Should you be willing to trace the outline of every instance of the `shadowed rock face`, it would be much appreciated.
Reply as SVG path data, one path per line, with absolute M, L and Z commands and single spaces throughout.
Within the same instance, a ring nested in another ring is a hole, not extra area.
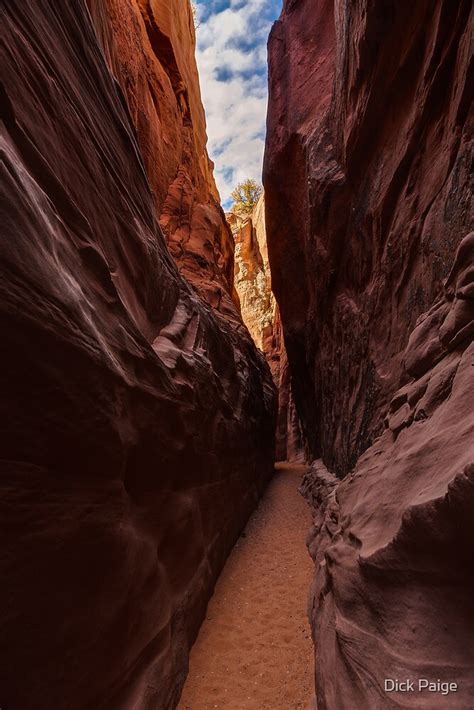
M 474 232 L 462 241 L 442 297 L 419 321 L 411 336 L 404 357 L 407 384 L 396 393 L 389 406 L 383 435 L 361 456 L 354 471 L 341 482 L 327 471 L 322 461 L 315 461 L 305 479 L 302 490 L 314 508 L 314 525 L 308 546 L 317 566 L 310 610 L 316 648 L 316 684 L 319 710 L 406 707 L 437 709 L 473 707 L 474 700 L 474 617 L 473 610 L 474 574 L 472 563 L 474 548 L 474 412 L 471 394 L 474 389 Z M 448 696 L 427 692 L 385 694 L 384 678 L 456 681 L 458 690 Z
M 346 474 L 382 428 L 383 415 L 402 374 L 402 353 L 418 316 L 432 305 L 449 270 L 457 245 L 470 229 L 470 193 L 468 181 L 472 143 L 472 120 L 468 116 L 472 67 L 469 44 L 473 29 L 470 1 L 345 3 L 339 0 L 288 0 L 269 37 L 270 95 L 264 176 L 268 243 L 274 293 L 279 304 L 297 404 L 310 451 L 339 475 Z
M 267 339 L 265 353 L 270 365 L 275 383 L 278 391 L 278 411 L 276 433 L 276 443 L 275 456 L 277 461 L 288 461 L 302 463 L 306 461 L 301 425 L 295 406 L 292 384 L 292 377 L 285 345 L 281 323 L 280 313 L 277 306 L 276 310 L 271 338 Z
M 212 171 L 213 167 L 206 150 L 207 141 L 204 110 L 202 105 L 195 56 L 195 35 L 190 3 L 186 0 L 172 0 L 166 3 L 156 0 L 87 0 L 98 36 L 110 69 L 122 88 L 132 118 L 160 221 L 169 249 L 181 272 L 208 303 L 231 319 L 238 319 L 239 306 L 233 283 L 234 245 L 220 202 Z
M 44 710 L 112 710 L 174 707 L 185 675 L 189 647 L 195 637 L 215 578 L 271 472 L 273 453 L 274 391 L 267 365 L 254 347 L 244 327 L 228 320 L 204 303 L 178 272 L 156 219 L 157 195 L 152 196 L 125 100 L 107 65 L 84 0 L 23 2 L 10 1 L 2 6 L 1 93 L 2 136 L 0 313 L 2 326 L 1 469 L 2 554 L 0 560 L 0 682 L 2 707 Z M 159 159 L 151 185 L 161 185 Z M 165 180 L 160 199 L 167 200 L 168 187 Z
M 318 710 L 379 710 L 383 708 L 471 708 L 474 704 L 473 556 L 474 464 L 474 290 L 474 241 L 469 173 L 472 156 L 472 116 L 469 112 L 469 89 L 472 84 L 472 25 L 471 2 L 344 3 L 340 0 L 288 0 L 270 38 L 270 98 L 264 180 L 267 206 L 267 235 L 273 286 L 280 309 L 296 401 L 310 452 L 316 459 L 302 487 L 313 506 L 315 525 L 308 542 L 316 567 L 309 608 L 315 646 Z M 384 693 L 384 678 L 457 681 L 458 693 Z

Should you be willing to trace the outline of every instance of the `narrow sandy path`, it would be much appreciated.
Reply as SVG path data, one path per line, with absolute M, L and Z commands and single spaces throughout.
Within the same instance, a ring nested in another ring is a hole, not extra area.
M 198 638 L 190 656 L 190 670 L 178 710 L 212 710 L 216 708 L 231 710 L 308 710 L 314 708 L 313 671 L 313 650 L 307 618 L 307 601 L 313 566 L 305 545 L 306 536 L 310 523 L 309 509 L 297 490 L 305 467 L 277 463 L 276 472 L 261 502 L 231 554 L 219 579 Z

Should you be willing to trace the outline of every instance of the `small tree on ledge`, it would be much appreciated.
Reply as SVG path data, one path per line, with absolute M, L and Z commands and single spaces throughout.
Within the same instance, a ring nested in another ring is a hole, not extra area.
M 231 212 L 242 219 L 251 215 L 263 190 L 262 186 L 258 185 L 255 180 L 249 178 L 238 184 L 231 194 L 233 201 Z

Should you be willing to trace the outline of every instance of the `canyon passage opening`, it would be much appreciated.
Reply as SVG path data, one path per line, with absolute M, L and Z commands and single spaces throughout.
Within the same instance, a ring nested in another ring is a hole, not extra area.
M 215 588 L 216 617 L 229 619 L 219 601 L 241 576 L 257 580 L 254 558 L 264 555 L 259 569 L 276 591 L 274 603 L 301 603 L 306 591 L 314 655 L 314 685 L 318 710 L 376 710 L 406 702 L 431 710 L 474 706 L 473 649 L 474 432 L 473 381 L 472 59 L 473 9 L 468 1 L 349 3 L 338 0 L 286 0 L 269 36 L 267 124 L 263 173 L 266 242 L 277 315 L 261 329 L 259 351 L 244 324 L 234 281 L 236 251 L 243 302 L 264 295 L 260 313 L 272 313 L 257 225 L 240 225 L 237 237 L 225 219 L 209 154 L 196 57 L 196 19 L 188 0 L 70 0 L 66 3 L 11 0 L 1 5 L 0 313 L 2 325 L 0 422 L 0 517 L 3 528 L 0 551 L 0 705 L 39 710 L 171 710 L 179 705 L 191 654 Z M 306 702 L 308 664 L 264 676 L 282 701 Z M 290 620 L 291 609 L 272 608 L 279 623 L 268 620 L 264 634 L 282 633 L 297 656 L 308 653 L 301 615 Z M 304 456 L 309 463 L 301 483 L 309 508 L 310 585 L 303 536 L 307 511 L 296 490 L 302 472 L 293 465 L 275 472 L 275 430 L 280 459 Z M 419 678 L 457 684 L 447 696 L 422 686 L 415 698 L 387 688 L 386 679 Z M 265 16 L 269 3 L 197 3 L 198 10 Z M 256 583 L 235 596 L 243 622 L 238 643 L 255 649 L 244 597 L 257 594 Z M 225 684 L 201 685 L 198 704 L 207 690 L 224 704 Z M 222 643 L 210 619 L 201 629 L 212 645 Z M 212 41 L 233 39 L 218 23 Z M 191 672 L 183 703 L 197 687 Z M 216 135 L 208 103 L 208 136 Z M 244 689 L 236 676 L 232 687 L 238 698 Z M 287 664 L 280 642 L 275 663 Z M 211 25 L 200 24 L 201 37 L 209 37 Z M 272 553 L 282 568 L 271 568 Z

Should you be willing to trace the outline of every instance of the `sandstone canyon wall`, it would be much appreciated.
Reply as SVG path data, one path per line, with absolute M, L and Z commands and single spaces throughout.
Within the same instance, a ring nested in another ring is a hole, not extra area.
M 345 3 L 339 0 L 287 0 L 269 40 L 269 84 L 270 94 L 264 174 L 268 242 L 273 287 L 280 309 L 298 409 L 311 455 L 322 458 L 340 476 L 348 471 L 382 428 L 383 413 L 402 375 L 402 354 L 417 317 L 432 305 L 450 268 L 458 244 L 467 233 L 472 219 L 469 184 L 472 143 L 472 119 L 469 115 L 472 81 L 472 9 L 468 0 L 406 3 L 384 2 Z
M 296 411 L 292 394 L 291 377 L 284 341 L 279 311 L 272 292 L 271 273 L 268 254 L 265 219 L 265 197 L 263 192 L 250 216 L 244 218 L 231 212 L 226 215 L 231 228 L 235 244 L 235 286 L 240 302 L 242 317 L 256 345 L 264 354 L 269 364 L 278 393 L 278 411 L 276 435 L 276 460 L 304 461 L 304 454 L 300 423 Z
M 468 708 L 474 706 L 473 579 L 474 441 L 474 248 L 472 198 L 472 10 L 469 2 L 345 3 L 340 0 L 287 0 L 270 36 L 270 96 L 264 178 L 267 206 L 267 235 L 273 287 L 280 310 L 297 405 L 309 451 L 315 459 L 302 488 L 313 508 L 314 526 L 308 543 L 316 564 L 309 609 L 315 647 L 318 710 L 378 710 L 382 708 Z M 457 694 L 384 693 L 384 678 L 421 678 L 458 682 Z
M 272 336 L 276 312 L 276 304 L 271 288 L 271 275 L 268 257 L 265 222 L 265 199 L 262 193 L 251 215 L 243 217 L 231 212 L 226 215 L 227 220 L 231 228 L 235 246 L 235 254 L 234 281 L 240 304 L 243 319 L 246 324 L 253 339 L 259 349 L 265 353 L 266 343 Z
M 193 17 L 189 0 L 173 0 L 167 3 L 157 0 L 86 0 L 110 70 L 122 88 L 136 132 L 158 215 L 169 249 L 181 272 L 209 304 L 237 322 L 238 302 L 233 285 L 234 251 L 232 237 L 221 206 L 212 171 L 213 167 L 206 150 L 207 139 L 204 110 L 202 106 L 195 55 L 195 34 Z
M 354 470 L 341 482 L 329 473 L 321 460 L 315 462 L 306 476 L 302 489 L 314 510 L 314 526 L 309 537 L 309 548 L 317 570 L 311 594 L 310 615 L 316 646 L 316 685 L 319 710 L 343 710 L 411 707 L 420 710 L 458 710 L 474 706 L 474 617 L 472 605 L 474 590 L 474 408 L 472 394 L 474 390 L 474 231 L 461 244 L 442 297 L 418 322 L 408 342 L 403 361 L 409 382 L 395 393 L 387 413 L 385 431 L 360 458 Z M 385 678 L 443 680 L 457 683 L 458 689 L 448 696 L 433 692 L 385 693 Z
M 273 468 L 274 390 L 268 367 L 254 346 L 233 305 L 229 233 L 222 219 L 202 145 L 204 129 L 194 78 L 184 74 L 182 95 L 169 48 L 162 35 L 183 29 L 190 10 L 180 1 L 159 4 L 160 35 L 168 74 L 158 92 L 139 97 L 134 81 L 153 80 L 158 63 L 144 52 L 143 24 L 133 3 L 91 3 L 92 16 L 85 1 L 13 0 L 1 5 L 1 272 L 1 477 L 0 706 L 41 710 L 139 710 L 175 707 L 186 671 L 188 654 L 217 575 Z M 189 73 L 192 30 L 177 43 Z M 228 306 L 224 309 L 208 295 L 214 278 Z M 171 251 L 195 288 L 178 272 L 156 217 L 161 217 Z M 120 32 L 128 37 L 135 63 L 123 54 L 127 45 Z M 193 114 L 191 131 L 185 123 L 186 100 Z M 177 200 L 186 213 L 173 211 Z M 198 146 L 187 153 L 186 140 Z M 174 247 L 189 238 L 182 251 Z M 142 60 L 152 73 L 142 73 Z

